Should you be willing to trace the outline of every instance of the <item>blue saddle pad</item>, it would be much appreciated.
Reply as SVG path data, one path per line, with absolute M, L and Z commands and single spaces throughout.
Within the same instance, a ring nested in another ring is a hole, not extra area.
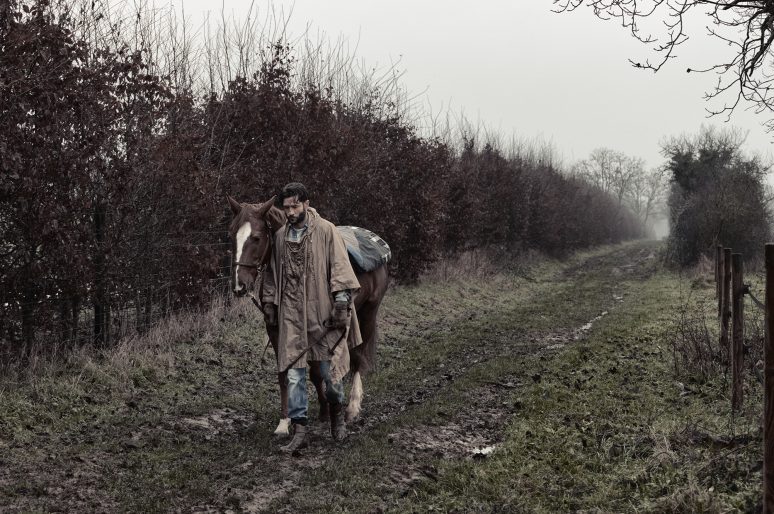
M 353 226 L 337 226 L 339 232 L 344 240 L 349 256 L 351 262 L 356 271 L 363 272 L 369 272 L 387 263 L 391 258 L 391 251 L 389 245 L 380 237 L 374 233 L 366 229 Z

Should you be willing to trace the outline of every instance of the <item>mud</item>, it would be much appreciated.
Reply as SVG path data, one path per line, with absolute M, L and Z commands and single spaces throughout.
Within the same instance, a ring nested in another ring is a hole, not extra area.
M 264 426 L 252 411 L 224 408 L 205 410 L 206 414 L 183 416 L 159 416 L 158 422 L 137 426 L 119 420 L 131 418 L 132 410 L 142 406 L 127 406 L 126 412 L 117 412 L 115 426 L 85 424 L 78 448 L 70 448 L 65 455 L 38 455 L 34 447 L 16 444 L 12 451 L 28 456 L 26 465 L 11 471 L 0 466 L 0 487 L 17 487 L 18 481 L 10 473 L 35 473 L 41 486 L 34 491 L 15 490 L 16 495 L 39 498 L 25 502 L 23 510 L 50 510 L 51 505 L 60 505 L 67 511 L 109 511 L 126 509 L 126 505 L 111 497 L 103 471 L 109 468 L 114 475 L 110 479 L 128 479 L 143 466 L 142 453 L 177 443 L 205 444 L 210 448 L 223 446 L 226 462 L 213 462 L 213 469 L 206 469 L 207 478 L 218 484 L 214 497 L 198 501 L 189 497 L 190 492 L 170 488 L 164 510 L 184 512 L 264 512 L 273 504 L 296 493 L 310 474 L 332 462 L 338 447 L 332 442 L 327 424 L 312 423 L 308 439 L 311 447 L 292 457 L 281 454 L 278 447 L 287 441 L 282 438 L 266 439 L 274 424 Z M 421 482 L 438 478 L 439 471 L 431 463 L 434 459 L 451 460 L 485 459 L 496 454 L 510 419 L 518 413 L 518 406 L 512 403 L 513 392 L 541 379 L 537 376 L 495 376 L 484 385 L 464 393 L 464 403 L 453 412 L 438 412 L 433 419 L 414 426 L 402 426 L 386 435 L 388 444 L 403 456 L 399 465 L 378 471 L 385 477 L 386 492 L 398 495 L 405 494 Z M 476 348 L 474 357 L 463 353 L 452 355 L 439 366 L 419 366 L 413 383 L 397 384 L 395 393 L 371 399 L 366 382 L 366 395 L 361 416 L 349 425 L 350 439 L 345 446 L 394 420 L 408 409 L 428 403 L 452 383 L 483 362 L 501 357 L 554 352 L 583 339 L 598 321 L 623 300 L 623 295 L 613 291 L 606 305 L 574 327 L 543 331 L 486 332 L 486 345 Z M 598 257 L 565 271 L 565 278 L 579 276 L 591 269 L 638 276 L 648 273 L 642 269 L 655 258 L 647 251 L 626 258 L 632 265 L 621 265 L 622 256 L 617 254 Z M 434 335 L 452 320 L 442 315 L 431 322 L 407 323 L 403 320 L 389 320 L 417 341 Z M 400 362 L 405 350 L 386 337 L 379 350 L 395 362 Z M 61 445 L 67 448 L 68 441 L 57 441 L 45 444 L 48 449 Z M 201 455 L 190 455 L 191 463 L 201 464 Z M 315 418 L 316 410 L 312 401 L 310 415 Z M 238 377 L 223 376 L 224 382 Z

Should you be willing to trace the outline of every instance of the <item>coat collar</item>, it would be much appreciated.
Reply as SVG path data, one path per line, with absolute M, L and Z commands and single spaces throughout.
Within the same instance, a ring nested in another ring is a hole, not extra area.
M 307 210 L 306 224 L 305 225 L 307 229 L 307 234 L 312 232 L 318 224 L 320 217 L 316 210 L 312 207 L 308 207 Z M 286 222 L 285 227 L 285 234 L 291 228 L 291 224 L 288 222 Z

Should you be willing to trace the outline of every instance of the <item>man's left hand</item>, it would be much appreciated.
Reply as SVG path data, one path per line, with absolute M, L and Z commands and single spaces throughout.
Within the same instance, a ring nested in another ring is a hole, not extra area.
M 331 313 L 330 319 L 327 324 L 331 328 L 341 328 L 345 327 L 347 322 L 348 316 L 348 302 L 342 301 L 336 301 L 334 305 L 333 309 Z

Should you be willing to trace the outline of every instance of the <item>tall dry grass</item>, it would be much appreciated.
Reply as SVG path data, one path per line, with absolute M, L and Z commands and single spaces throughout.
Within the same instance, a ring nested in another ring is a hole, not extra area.
M 112 347 L 101 349 L 89 344 L 73 348 L 70 344 L 39 345 L 24 354 L 8 360 L 0 366 L 0 392 L 26 387 L 36 388 L 36 384 L 63 382 L 75 387 L 87 377 L 122 392 L 132 383 L 131 377 L 137 369 L 149 369 L 159 373 L 168 373 L 174 370 L 176 363 L 176 345 L 187 342 L 195 342 L 220 333 L 225 326 L 254 313 L 255 307 L 247 301 L 228 302 L 222 297 L 217 297 L 209 309 L 183 311 L 161 319 L 143 335 L 134 334 L 121 339 Z
M 552 259 L 536 249 L 524 249 L 520 251 L 510 251 L 502 246 L 490 246 L 488 247 L 471 249 L 437 260 L 420 278 L 420 283 L 441 283 L 455 280 L 476 279 L 493 279 L 506 275 L 515 275 L 525 278 L 529 278 L 529 270 L 539 264 Z
M 0 365 L 0 393 L 28 387 L 35 389 L 43 384 L 65 383 L 70 387 L 75 387 L 87 380 L 103 384 L 118 394 L 126 393 L 131 386 L 133 375 L 140 369 L 152 370 L 157 374 L 173 374 L 177 363 L 177 347 L 182 344 L 208 341 L 222 334 L 235 324 L 242 323 L 247 317 L 256 316 L 255 307 L 247 299 L 237 300 L 218 296 L 208 309 L 185 310 L 160 319 L 144 334 L 130 334 L 118 340 L 115 345 L 107 348 L 98 348 L 90 344 L 74 347 L 70 344 L 37 345 L 27 352 L 8 360 Z M 474 249 L 441 259 L 421 277 L 420 284 L 425 286 L 443 284 L 452 281 L 488 283 L 493 286 L 512 280 L 514 275 L 528 278 L 529 270 L 549 259 L 537 251 L 529 249 L 514 255 L 499 246 L 483 249 Z

